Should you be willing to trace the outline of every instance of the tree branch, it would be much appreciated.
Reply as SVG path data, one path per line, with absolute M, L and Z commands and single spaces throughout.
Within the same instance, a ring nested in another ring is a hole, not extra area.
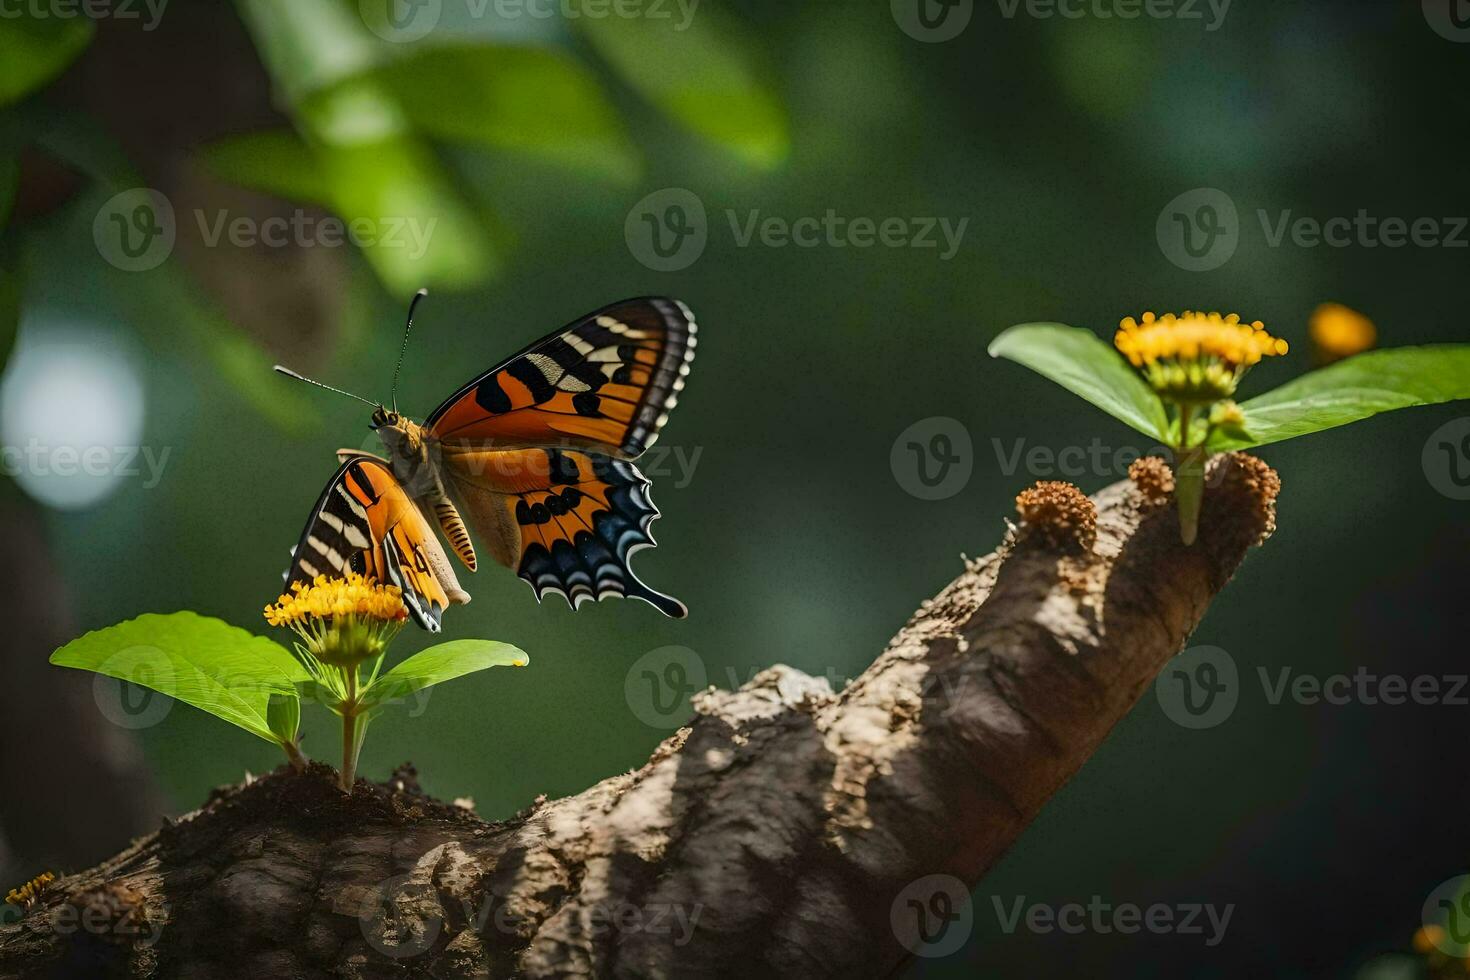
M 83 970 L 138 976 L 507 976 L 882 975 L 902 964 L 914 946 L 893 912 L 917 878 L 943 873 L 973 886 L 1083 762 L 1179 649 L 1250 547 L 1272 531 L 1276 475 L 1256 459 L 1239 455 L 1216 459 L 1196 545 L 1182 547 L 1166 469 L 1136 463 L 1134 481 L 1104 489 L 1092 503 L 1066 484 L 1042 485 L 1019 498 L 1024 519 L 996 553 L 969 563 L 959 578 L 921 608 L 871 667 L 842 693 L 787 666 L 768 668 L 735 693 L 711 690 L 695 696 L 696 719 L 658 747 L 645 767 L 494 824 L 420 796 L 407 776 L 380 788 L 360 781 L 350 799 L 334 789 L 324 766 L 299 776 L 288 770 L 218 793 L 205 807 L 96 868 L 62 879 L 22 921 L 0 928 L 0 977 Z

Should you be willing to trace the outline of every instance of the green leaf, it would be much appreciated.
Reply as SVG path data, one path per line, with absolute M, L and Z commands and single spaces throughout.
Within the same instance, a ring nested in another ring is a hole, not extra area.
M 311 679 L 309 673 L 288 651 L 271 641 L 215 619 L 186 611 L 166 615 L 147 614 L 111 627 L 90 632 L 58 649 L 50 658 L 52 664 L 88 670 L 135 683 L 199 708 L 273 743 L 280 740 L 269 722 L 271 697 L 297 698 L 295 683 Z
M 300 697 L 294 694 L 290 695 L 274 694 L 270 696 L 267 711 L 267 721 L 269 729 L 282 744 L 295 743 L 299 726 L 301 711 Z
M 636 178 L 640 164 L 617 113 L 590 72 L 567 54 L 555 49 L 523 46 L 460 45 L 434 47 L 381 69 L 373 76 L 387 86 L 416 128 L 439 139 L 527 153 L 627 182 Z
M 457 640 L 436 645 L 411 656 L 380 677 L 364 692 L 362 700 L 365 707 L 371 708 L 402 699 L 420 690 L 463 675 L 496 666 L 526 666 L 529 657 L 518 648 L 501 642 L 482 640 Z
M 1207 444 L 1213 452 L 1265 445 L 1343 425 L 1391 410 L 1470 398 L 1470 345 L 1434 345 L 1371 351 L 1309 373 L 1240 405 L 1248 437 L 1215 431 Z
M 766 80 L 775 76 L 761 67 L 762 58 L 747 37 L 719 11 L 705 7 L 697 17 L 681 22 L 678 18 L 622 17 L 582 18 L 576 22 L 593 46 L 637 92 L 688 129 L 725 147 L 753 166 L 770 169 L 787 158 L 790 146 L 787 115 L 779 99 Z
M 1053 323 L 1031 323 L 1011 327 L 993 340 L 988 349 L 991 356 L 1008 358 L 1026 366 L 1059 384 L 1145 435 L 1168 443 L 1169 423 L 1163 402 L 1117 352 L 1089 330 Z
M 85 49 L 94 34 L 95 24 L 85 16 L 62 17 L 56 16 L 45 17 L 15 16 L 13 12 L 0 20 L 0 107 L 13 104 L 54 79 Z
M 235 184 L 278 196 L 287 200 L 322 205 L 331 199 L 332 193 L 309 146 L 293 130 L 279 129 L 229 136 L 205 146 L 200 152 L 201 160 L 214 175 Z

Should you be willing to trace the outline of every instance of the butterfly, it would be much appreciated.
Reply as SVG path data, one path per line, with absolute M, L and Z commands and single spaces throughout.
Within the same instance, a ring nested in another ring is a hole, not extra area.
M 385 446 L 386 458 L 355 450 L 338 450 L 340 464 L 311 512 L 286 574 L 288 585 L 353 571 L 399 587 L 409 612 L 420 627 L 437 632 L 447 606 L 470 601 L 432 527 L 436 524 L 459 561 L 472 572 L 480 563 L 476 545 L 530 584 L 538 599 L 558 593 L 576 610 L 585 602 L 616 596 L 642 599 L 672 618 L 688 615 L 685 604 L 644 584 L 629 568 L 631 555 L 655 544 L 649 526 L 659 515 L 649 496 L 650 481 L 633 463 L 657 438 L 684 385 L 695 350 L 697 327 L 690 309 L 677 300 L 652 296 L 626 300 L 601 308 L 536 341 L 461 387 L 419 424 L 399 412 L 394 394 L 421 289 L 411 304 L 388 407 L 277 366 L 277 372 L 373 405 L 370 425 Z

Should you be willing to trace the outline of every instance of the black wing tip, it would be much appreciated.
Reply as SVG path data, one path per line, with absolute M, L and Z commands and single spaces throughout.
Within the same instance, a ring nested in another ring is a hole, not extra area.
M 647 601 L 666 616 L 673 619 L 686 619 L 690 611 L 685 603 L 672 597 L 649 590 L 649 596 L 638 595 L 633 596 Z

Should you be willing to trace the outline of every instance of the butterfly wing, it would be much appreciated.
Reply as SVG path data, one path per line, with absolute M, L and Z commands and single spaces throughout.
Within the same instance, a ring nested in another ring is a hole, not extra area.
M 685 381 L 695 348 L 696 323 L 688 307 L 674 299 L 647 297 L 614 303 L 550 334 L 464 386 L 430 415 L 424 424 L 429 436 L 440 443 L 479 449 L 560 446 L 584 449 L 623 459 L 635 458 L 654 442 Z
M 293 556 L 286 583 L 311 583 L 318 575 L 341 576 L 350 570 L 401 588 L 404 601 L 415 621 L 426 630 L 438 632 L 443 611 L 451 603 L 467 603 L 471 597 L 460 588 L 445 554 L 423 514 L 405 492 L 386 461 L 367 454 L 338 453 L 344 460 L 314 507 Z
M 668 616 L 682 618 L 688 614 L 684 604 L 645 585 L 632 571 L 628 562 L 634 553 L 655 543 L 648 527 L 659 515 L 649 496 L 649 482 L 631 462 L 596 453 L 562 449 L 476 450 L 444 446 L 443 469 L 484 549 L 530 584 L 539 599 L 551 592 L 563 596 L 574 609 L 589 600 L 621 596 L 643 599 Z

